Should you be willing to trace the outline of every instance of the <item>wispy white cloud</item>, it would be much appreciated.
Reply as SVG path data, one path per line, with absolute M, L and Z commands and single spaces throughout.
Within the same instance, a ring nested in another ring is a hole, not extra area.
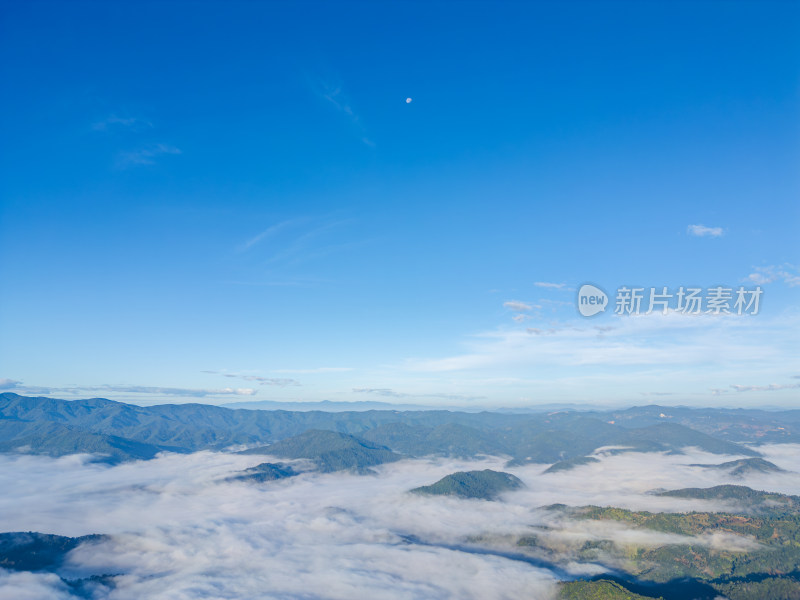
M 555 300 L 543 298 L 538 301 L 543 305 L 549 306 L 551 309 L 556 310 L 560 307 L 574 307 L 574 303 L 569 301 L 561 300 Z
M 709 227 L 699 224 L 696 224 L 687 226 L 687 232 L 691 235 L 699 237 L 719 237 L 723 235 L 723 228 L 719 227 Z
M 466 401 L 483 400 L 486 396 L 478 396 L 457 394 L 437 393 L 409 393 L 397 392 L 388 388 L 352 388 L 353 393 L 362 393 L 375 395 L 392 398 L 425 398 L 451 400 Z
M 293 386 L 299 386 L 301 385 L 297 380 L 288 378 L 277 378 L 246 374 L 230 373 L 222 371 L 204 370 L 203 373 L 220 375 L 229 378 L 236 378 L 252 382 L 257 382 L 262 385 L 282 387 Z
M 236 259 L 244 277 L 225 281 L 229 284 L 242 285 L 287 287 L 300 286 L 312 286 L 331 282 L 330 277 L 316 275 L 311 271 L 316 263 L 332 255 L 351 252 L 370 243 L 371 239 L 360 237 L 354 230 L 355 219 L 334 215 L 318 215 L 294 217 L 274 224 L 245 240 L 236 247 Z M 305 270 L 300 272 L 301 265 Z
M 257 394 L 256 390 L 248 388 L 232 388 L 228 387 L 224 388 L 186 388 L 143 386 L 105 385 L 104 386 L 77 388 L 70 388 L 74 390 L 80 390 L 86 392 L 101 392 L 105 391 L 140 394 L 191 397 L 224 396 L 251 396 Z
M 316 367 L 318 368 L 298 369 L 278 369 L 274 370 L 275 373 L 298 374 L 309 374 L 326 373 L 349 372 L 355 369 L 351 367 Z
M 527 313 L 536 309 L 541 309 L 542 305 L 533 305 L 525 302 L 514 300 L 503 302 L 503 307 L 517 313 L 512 316 L 512 320 L 518 323 L 524 322 L 533 318 L 533 315 Z
M 503 303 L 504 307 L 513 311 L 521 312 L 534 310 L 532 309 L 535 308 L 531 305 L 521 301 L 511 300 Z
M 350 117 L 357 123 L 358 118 L 355 114 L 350 104 L 349 100 L 343 92 L 341 85 L 331 85 L 327 83 L 323 83 L 322 86 L 321 96 L 338 110 L 344 113 Z
M 779 384 L 757 385 L 733 385 L 731 386 L 735 391 L 740 392 L 763 391 L 773 391 L 791 389 L 800 389 L 800 383 L 795 384 Z
M 720 394 L 708 390 L 729 388 L 731 379 L 744 375 L 753 378 L 772 377 L 775 372 L 791 372 L 794 341 L 792 333 L 799 325 L 798 318 L 786 315 L 774 318 L 701 315 L 690 317 L 674 313 L 654 314 L 635 317 L 614 317 L 609 325 L 595 325 L 584 319 L 540 324 L 522 329 L 504 328 L 480 333 L 464 338 L 465 352 L 430 358 L 410 358 L 396 367 L 402 373 L 429 373 L 432 378 L 446 378 L 458 373 L 461 383 L 490 374 L 512 376 L 523 374 L 532 381 L 494 390 L 495 395 L 520 394 L 515 402 L 539 403 L 543 398 L 585 402 L 624 397 L 632 400 L 643 392 L 675 392 L 685 398 L 687 394 L 709 397 Z
M 533 283 L 537 287 L 552 289 L 563 290 L 567 287 L 565 283 L 561 283 L 545 282 L 538 281 Z
M 311 79 L 311 86 L 315 94 L 341 113 L 347 116 L 353 125 L 359 132 L 361 142 L 368 146 L 373 147 L 375 146 L 374 142 L 367 136 L 366 131 L 358 115 L 355 111 L 349 98 L 343 90 L 343 84 L 339 82 L 319 78 Z
M 774 265 L 763 267 L 755 267 L 753 272 L 747 276 L 747 281 L 757 285 L 762 285 L 778 281 L 781 281 L 791 287 L 800 286 L 800 267 L 789 263 L 785 263 L 781 265 Z
M 92 125 L 92 129 L 96 131 L 106 131 L 115 128 L 133 129 L 135 130 L 152 127 L 152 123 L 145 119 L 133 117 L 122 117 L 112 114 L 105 118 L 95 122 Z
M 106 385 L 55 387 L 17 386 L 16 389 L 22 393 L 70 396 L 85 397 L 90 394 L 132 394 L 138 396 L 201 398 L 207 398 L 233 396 L 251 396 L 257 394 L 257 391 L 251 388 L 192 388 L 125 385 Z
M 142 165 L 153 165 L 158 157 L 166 155 L 177 155 L 182 154 L 181 150 L 173 146 L 165 144 L 158 143 L 133 151 L 123 152 L 118 155 L 117 164 L 118 168 L 125 168 Z
M 350 219 L 342 219 L 322 224 L 302 233 L 282 248 L 273 253 L 267 263 L 290 263 L 294 264 L 315 258 L 318 258 L 337 251 L 353 247 L 357 242 L 349 241 L 345 243 L 338 243 L 329 241 L 319 244 L 319 240 L 332 231 L 354 222 Z
M 0 390 L 6 390 L 13 389 L 21 385 L 23 383 L 20 381 L 14 380 L 7 378 L 0 378 Z
M 272 237 L 278 233 L 302 221 L 301 219 L 289 219 L 276 224 L 272 225 L 244 242 L 236 249 L 240 252 L 248 250 L 263 241 Z

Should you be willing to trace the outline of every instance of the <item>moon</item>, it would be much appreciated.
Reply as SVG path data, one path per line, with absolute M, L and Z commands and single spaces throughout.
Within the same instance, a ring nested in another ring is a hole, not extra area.
M 412 98 L 408 97 L 407 97 L 405 101 L 408 104 L 412 102 Z

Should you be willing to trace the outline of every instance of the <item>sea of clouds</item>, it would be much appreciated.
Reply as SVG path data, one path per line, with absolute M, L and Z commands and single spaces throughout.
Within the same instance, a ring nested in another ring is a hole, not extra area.
M 656 511 L 723 510 L 731 506 L 713 502 L 654 496 L 650 491 L 731 483 L 800 495 L 800 445 L 759 446 L 765 457 L 791 472 L 734 479 L 724 472 L 689 466 L 693 463 L 719 463 L 732 458 L 691 451 L 682 455 L 649 453 L 597 454 L 600 462 L 557 473 L 543 474 L 546 464 L 507 468 L 501 458 L 466 461 L 434 458 L 402 461 L 379 467 L 375 475 L 305 473 L 295 478 L 259 484 L 226 481 L 236 472 L 265 461 L 268 457 L 205 452 L 188 455 L 165 454 L 153 460 L 109 466 L 91 462 L 89 456 L 49 457 L 0 455 L 0 531 L 34 531 L 72 536 L 100 533 L 110 536 L 102 542 L 85 544 L 72 551 L 58 574 L 0 572 L 0 600 L 74 599 L 64 581 L 104 574 L 119 574 L 112 589 L 100 582 L 91 587 L 95 598 L 112 600 L 147 599 L 426 599 L 546 599 L 554 596 L 557 581 L 565 576 L 601 572 L 602 565 L 563 564 L 554 569 L 509 553 L 476 551 L 469 538 L 515 539 L 532 533 L 556 536 L 568 543 L 590 539 L 611 539 L 620 544 L 655 545 L 686 542 L 683 536 L 627 529 L 618 523 L 574 521 L 541 507 L 556 503 L 578 506 L 592 504 Z M 453 471 L 488 468 L 506 471 L 520 477 L 527 486 L 495 502 L 411 495 L 409 489 L 432 483 Z M 692 543 L 747 550 L 754 541 L 718 535 L 692 539 Z

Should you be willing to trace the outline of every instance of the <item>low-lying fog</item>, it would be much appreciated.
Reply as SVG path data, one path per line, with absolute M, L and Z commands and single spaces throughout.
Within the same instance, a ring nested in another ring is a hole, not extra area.
M 154 460 L 110 467 L 89 462 L 87 455 L 64 458 L 0 455 L 0 531 L 34 531 L 71 536 L 99 533 L 112 535 L 108 541 L 75 549 L 59 574 L 70 580 L 95 574 L 119 574 L 114 590 L 98 584 L 94 597 L 111 599 L 290 598 L 453 599 L 549 598 L 561 573 L 499 556 L 465 552 L 456 547 L 470 535 L 520 536 L 546 525 L 555 527 L 559 535 L 583 539 L 596 537 L 641 544 L 681 542 L 681 536 L 627 530 L 616 523 L 566 523 L 555 513 L 538 508 L 552 503 L 609 505 L 655 511 L 717 510 L 728 508 L 722 504 L 649 495 L 648 490 L 735 484 L 800 495 L 800 445 L 771 445 L 757 448 L 767 459 L 792 472 L 734 478 L 724 472 L 688 466 L 693 463 L 720 463 L 735 458 L 690 451 L 683 455 L 629 453 L 597 455 L 600 461 L 563 472 L 542 474 L 546 464 L 507 468 L 499 457 L 473 461 L 442 459 L 407 460 L 378 467 L 376 475 L 306 473 L 289 479 L 258 484 L 225 481 L 233 473 L 266 461 L 270 457 L 204 452 L 187 455 L 164 455 Z M 411 495 L 407 490 L 433 482 L 454 471 L 486 468 L 511 472 L 525 482 L 527 489 L 510 493 L 497 502 Z M 68 587 L 55 575 L 0 571 L 0 599 L 71 598 Z M 750 543 L 711 536 L 694 542 L 711 544 Z M 565 566 L 575 574 L 596 572 L 600 566 Z M 424 543 L 408 543 L 409 536 Z

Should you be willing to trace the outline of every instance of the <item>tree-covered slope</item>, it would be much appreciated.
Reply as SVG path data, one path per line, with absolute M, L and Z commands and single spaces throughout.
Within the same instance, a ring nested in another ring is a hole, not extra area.
M 726 440 L 722 440 L 680 424 L 674 423 L 661 423 L 647 427 L 629 430 L 626 437 L 632 445 L 641 444 L 655 444 L 663 450 L 679 451 L 686 447 L 695 447 L 714 454 L 741 455 L 754 457 L 759 456 L 758 452 L 749 448 Z M 619 443 L 624 443 L 624 436 Z
M 544 473 L 553 473 L 563 471 L 571 470 L 579 466 L 596 463 L 600 461 L 596 458 L 592 457 L 579 457 L 577 458 L 569 459 L 555 463 L 545 470 Z
M 560 538 L 555 528 L 541 534 L 521 537 L 518 546 L 565 561 L 598 562 L 614 567 L 625 574 L 629 581 L 651 585 L 669 598 L 683 598 L 679 589 L 696 590 L 700 597 L 710 599 L 722 595 L 730 600 L 794 599 L 800 597 L 800 497 L 759 491 L 742 486 L 718 486 L 713 488 L 692 488 L 661 493 L 666 496 L 712 500 L 738 501 L 740 510 L 732 512 L 659 513 L 598 506 L 572 507 L 557 505 L 549 508 L 560 513 L 559 527 L 565 527 L 565 536 Z M 595 534 L 589 539 L 575 538 L 575 532 L 587 529 L 581 521 L 614 522 L 616 527 L 590 527 L 588 531 L 607 532 L 607 539 Z M 622 533 L 631 530 L 648 531 L 671 537 L 635 536 Z
M 443 455 L 458 457 L 473 457 L 479 455 L 508 455 L 514 451 L 503 442 L 502 436 L 493 431 L 484 431 L 477 428 L 457 423 L 448 423 L 434 427 L 419 425 L 414 426 L 403 423 L 390 423 L 365 431 L 360 437 L 384 445 L 399 453 L 410 456 Z
M 427 495 L 442 495 L 489 500 L 495 500 L 501 493 L 522 488 L 524 485 L 520 479 L 511 474 L 487 469 L 480 471 L 458 472 L 446 476 L 433 484 L 412 489 L 412 493 Z
M 726 471 L 733 477 L 744 477 L 748 475 L 761 473 L 764 474 L 781 473 L 786 471 L 773 463 L 761 458 L 747 458 L 715 464 L 695 464 L 689 465 L 710 469 Z
M 800 409 L 779 411 L 752 409 L 696 408 L 649 405 L 611 411 L 588 411 L 586 416 L 593 416 L 606 421 L 612 421 L 619 426 L 626 428 L 640 428 L 664 422 L 677 423 L 724 440 L 740 443 L 767 443 L 800 442 Z
M 565 582 L 560 584 L 557 600 L 664 600 L 650 596 L 643 596 L 630 591 L 617 582 L 603 579 L 592 581 L 579 581 Z
M 486 454 L 511 457 L 511 464 L 538 463 L 555 463 L 586 456 L 602 446 L 621 447 L 629 451 L 678 451 L 689 445 L 713 453 L 756 457 L 757 452 L 723 439 L 719 439 L 677 423 L 659 423 L 641 428 L 623 427 L 611 420 L 572 411 L 539 414 L 477 413 L 442 411 L 411 411 L 375 410 L 356 412 L 237 410 L 201 404 L 166 405 L 143 407 L 100 399 L 66 401 L 48 398 L 33 398 L 4 392 L 0 397 L 0 451 L 17 451 L 21 448 L 56 455 L 78 452 L 100 452 L 129 459 L 148 458 L 160 450 L 193 451 L 204 449 L 220 450 L 235 445 L 266 445 L 290 438 L 311 430 L 327 430 L 350 435 L 407 456 L 443 455 L 469 457 Z
M 260 483 L 293 477 L 298 474 L 291 466 L 282 464 L 270 463 L 262 463 L 256 466 L 251 467 L 242 471 L 226 479 L 229 481 L 240 481 L 254 483 Z
M 353 436 L 333 431 L 319 430 L 311 430 L 271 445 L 243 451 L 242 454 L 261 454 L 293 459 L 309 459 L 314 461 L 320 471 L 329 472 L 351 469 L 362 470 L 385 463 L 398 460 L 402 457 L 387 448 Z
M 78 453 L 90 453 L 100 455 L 104 461 L 112 463 L 129 460 L 146 460 L 154 457 L 161 451 L 186 452 L 182 448 L 144 443 L 112 435 L 96 433 L 54 422 L 31 422 L 0 420 L 0 452 L 11 452 L 60 456 Z
M 800 496 L 790 495 L 757 490 L 742 485 L 721 485 L 708 488 L 687 488 L 658 492 L 661 496 L 708 500 L 720 500 L 729 501 L 738 506 L 741 511 L 746 513 L 759 512 L 800 512 Z
M 0 568 L 11 570 L 27 571 L 51 570 L 58 567 L 62 562 L 66 554 L 82 543 L 99 541 L 104 537 L 99 535 L 92 535 L 75 538 L 34 532 L 9 532 L 0 534 Z

